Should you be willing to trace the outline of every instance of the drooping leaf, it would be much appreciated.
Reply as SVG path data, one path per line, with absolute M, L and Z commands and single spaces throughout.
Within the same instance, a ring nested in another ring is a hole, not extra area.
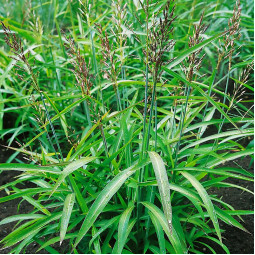
M 149 215 L 155 228 L 158 240 L 160 251 L 161 254 L 166 254 L 165 245 L 165 241 L 163 229 L 158 220 L 153 214 L 149 212 Z
M 63 240 L 64 240 L 67 229 L 71 215 L 75 200 L 75 194 L 73 193 L 69 194 L 68 194 L 65 200 L 63 210 L 60 226 L 60 246 Z
M 67 176 L 79 168 L 85 165 L 95 159 L 95 157 L 85 157 L 87 158 L 82 158 L 75 161 L 74 161 L 68 165 L 64 168 L 55 185 L 53 188 L 51 195 L 52 195 L 61 184 Z
M 27 164 L 19 163 L 1 163 L 0 166 L 0 170 L 7 171 L 13 170 L 16 171 L 23 171 L 40 172 L 45 172 L 57 174 L 58 174 L 62 173 L 58 170 L 53 169 L 53 167 L 40 166 L 36 165 Z
M 177 56 L 167 67 L 170 69 L 179 64 L 180 63 L 191 54 L 206 46 L 206 45 L 210 43 L 216 39 L 224 35 L 227 32 L 222 32 L 224 33 L 219 33 L 214 36 L 211 37 L 199 43 L 194 46 L 189 48 L 178 54 L 178 58 Z
M 46 217 L 42 219 L 36 220 L 38 221 L 34 224 L 31 224 L 33 225 L 21 229 L 17 229 L 11 233 L 0 242 L 5 242 L 4 248 L 10 247 L 11 246 L 27 238 L 32 235 L 33 236 L 39 232 L 42 228 L 51 222 L 60 218 L 62 213 L 60 212 L 58 213 L 53 214 L 50 216 Z
M 159 191 L 163 207 L 163 210 L 167 220 L 170 232 L 172 231 L 172 212 L 170 196 L 170 188 L 167 174 L 165 166 L 163 161 L 159 154 L 155 152 L 148 152 L 151 160 L 157 181 Z
M 153 215 L 157 218 L 173 247 L 173 248 L 177 254 L 183 254 L 187 252 L 187 248 L 184 242 L 184 240 L 181 240 L 176 231 L 173 225 L 172 228 L 172 233 L 170 233 L 170 232 L 167 220 L 163 212 L 155 205 L 151 203 L 147 202 L 141 202 L 144 206 L 150 210 Z
M 127 230 L 130 217 L 133 209 L 134 209 L 134 205 L 132 205 L 128 207 L 122 214 L 119 221 L 118 232 L 118 244 L 117 253 L 120 254 L 122 253 L 123 248 L 124 248 L 127 237 Z
M 129 176 L 131 176 L 135 171 L 148 164 L 149 162 L 146 160 L 127 169 L 121 172 L 112 179 L 101 192 L 95 201 L 92 205 L 81 227 L 76 239 L 73 250 L 76 247 L 81 240 L 91 227 L 99 215 L 112 197 L 119 189 Z
M 182 81 L 195 89 L 202 95 L 214 106 L 215 106 L 220 113 L 239 130 L 236 124 L 232 120 L 222 109 L 219 105 L 219 103 L 215 102 L 211 97 L 204 92 L 202 88 L 199 87 L 196 83 L 187 81 L 187 80 L 178 74 L 169 69 L 165 67 L 163 67 L 164 71 L 165 71 L 173 76 L 178 79 Z M 239 132 L 241 132 L 240 130 Z
M 95 233 L 89 243 L 89 246 L 91 246 L 91 245 L 96 238 L 103 232 L 118 220 L 120 216 L 117 216 L 109 220 Z
M 212 202 L 206 190 L 196 178 L 190 174 L 186 172 L 181 172 L 182 175 L 187 179 L 188 179 L 191 184 L 192 184 L 199 194 L 204 203 L 206 209 L 212 221 L 220 242 L 222 242 L 220 229 L 217 216 Z
M 39 219 L 45 217 L 45 215 L 39 214 L 20 214 L 16 215 L 10 216 L 0 221 L 0 225 L 1 225 L 13 222 L 14 221 L 24 220 L 35 219 Z

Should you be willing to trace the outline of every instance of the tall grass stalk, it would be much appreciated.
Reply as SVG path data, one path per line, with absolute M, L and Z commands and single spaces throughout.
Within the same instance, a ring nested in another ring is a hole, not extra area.
M 147 111 L 148 93 L 149 73 L 149 42 L 148 44 L 149 36 L 149 0 L 146 0 L 146 5 L 142 8 L 145 12 L 146 18 L 146 53 L 145 66 L 146 64 L 145 71 L 145 83 L 144 100 L 143 121 L 143 128 L 142 145 L 141 149 L 140 160 L 143 160 L 145 157 L 144 153 L 146 152 L 147 127 L 146 122 L 147 124 Z M 140 236 L 141 232 L 140 225 L 141 205 L 140 203 L 142 199 L 142 187 L 138 187 L 137 192 L 137 224 L 136 224 L 138 236 L 138 240 L 140 241 Z M 144 166 L 138 173 L 138 181 L 142 183 L 144 176 Z M 139 249 L 139 242 L 137 242 L 137 249 Z

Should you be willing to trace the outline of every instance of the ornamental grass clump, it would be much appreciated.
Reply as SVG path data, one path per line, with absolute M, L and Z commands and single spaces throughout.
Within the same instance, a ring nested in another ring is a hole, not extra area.
M 225 244 L 228 235 L 224 233 L 226 224 L 248 233 L 248 229 L 238 220 L 254 212 L 245 208 L 236 208 L 214 191 L 226 188 L 254 194 L 241 181 L 252 182 L 254 177 L 249 168 L 240 166 L 243 159 L 253 161 L 253 100 L 251 100 L 253 75 L 252 42 L 249 32 L 252 15 L 238 0 L 234 7 L 227 0 L 222 4 L 186 2 L 187 6 L 182 8 L 179 0 L 159 1 L 50 1 L 43 4 L 37 1 L 31 3 L 31 8 L 41 27 L 37 35 L 28 15 L 17 16 L 15 23 L 10 17 L 16 13 L 11 8 L 3 19 L 2 26 L 5 37 L 0 54 L 1 87 L 0 92 L 0 127 L 4 127 L 3 122 L 10 112 L 15 118 L 10 129 L 2 128 L 0 135 L 14 152 L 0 167 L 1 175 L 8 171 L 20 171 L 19 175 L 0 186 L 0 205 L 12 201 L 19 204 L 20 211 L 0 220 L 0 227 L 16 222 L 15 228 L 0 241 L 1 247 L 10 253 L 29 253 L 32 246 L 38 244 L 33 252 L 99 254 L 143 253 L 168 254 L 201 253 L 205 247 L 214 253 L 219 250 L 230 254 L 229 248 Z M 22 206 L 29 206 L 30 212 L 24 213 Z M 229 93 L 228 84 L 233 84 L 233 93 Z

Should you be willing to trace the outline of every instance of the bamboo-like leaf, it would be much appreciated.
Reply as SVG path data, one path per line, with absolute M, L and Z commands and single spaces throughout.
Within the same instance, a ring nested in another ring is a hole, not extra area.
M 254 194 L 254 192 L 248 189 L 238 185 L 230 183 L 224 182 L 219 182 L 215 185 L 218 189 L 218 187 L 230 187 L 240 189 L 244 191 L 252 194 L 253 196 Z M 253 180 L 254 179 L 250 180 L 253 181 Z
M 85 219 L 77 236 L 73 249 L 75 249 L 75 248 L 94 223 L 97 218 L 112 197 L 119 189 L 122 185 L 127 179 L 130 176 L 137 170 L 146 165 L 150 162 L 144 161 L 140 163 L 125 170 L 121 172 L 111 180 L 101 192 L 95 201 L 92 205 Z
M 29 203 L 42 212 L 47 215 L 50 216 L 51 214 L 44 206 L 39 203 L 40 202 L 36 200 L 29 196 L 23 196 L 23 200 L 24 199 Z
M 129 221 L 132 211 L 134 207 L 134 205 L 133 205 L 131 206 L 130 206 L 125 210 L 121 216 L 119 221 L 118 232 L 118 244 L 117 253 L 120 254 L 121 254 L 125 244 L 127 237 L 127 230 Z
M 20 215 L 16 215 L 10 216 L 0 221 L 0 225 L 6 224 L 14 221 L 25 220 L 34 219 L 38 219 L 46 217 L 44 216 L 46 215 L 38 214 L 18 214 Z
M 99 237 L 98 237 L 94 240 L 93 245 L 94 243 L 94 249 L 96 254 L 102 254 L 99 240 Z M 93 225 L 92 228 L 92 236 L 94 236 L 97 231 L 96 227 Z
M 191 125 L 185 129 L 184 133 L 186 133 L 198 128 L 202 128 L 203 126 L 207 126 L 215 124 L 218 124 L 222 122 L 222 120 L 220 119 L 212 119 L 214 120 L 200 122 L 196 123 L 192 125 Z M 253 121 L 254 123 L 253 119 L 245 118 L 235 117 L 230 119 L 232 119 L 232 121 L 240 123 L 251 123 L 252 126 Z M 229 120 L 226 119 L 225 122 L 228 123 L 229 123 Z
M 32 225 L 22 229 L 20 231 L 16 230 L 3 239 L 1 242 L 5 242 L 4 248 L 10 247 L 11 246 L 29 237 L 29 236 L 37 234 L 42 228 L 51 222 L 57 220 L 61 217 L 61 212 L 57 213 L 51 215 L 53 216 L 45 217 L 45 219 L 40 219 L 34 224 L 32 224 Z
M 214 36 L 211 37 L 199 43 L 194 46 L 187 49 L 180 53 L 178 53 L 178 57 L 175 58 L 167 67 L 170 69 L 179 64 L 180 63 L 191 54 L 194 52 L 195 52 L 202 48 L 216 39 L 227 33 L 225 32 L 221 33 L 219 33 Z
M 28 171 L 41 172 L 45 172 L 57 174 L 60 174 L 61 172 L 57 170 L 55 170 L 51 167 L 40 166 L 36 165 L 27 164 L 19 163 L 1 163 L 0 166 L 0 170 L 7 171 L 11 170 L 18 171 Z
M 77 182 L 73 179 L 75 178 L 70 178 L 70 182 L 72 186 L 73 191 L 75 194 L 76 199 L 78 204 L 79 204 L 80 208 L 81 209 L 83 213 L 87 213 L 88 212 L 88 208 L 86 202 L 85 202 L 81 193 L 81 191 L 76 183 Z
M 33 240 L 33 237 L 37 234 L 35 233 L 32 234 L 26 238 L 21 242 L 13 249 L 10 252 L 10 254 L 19 254 L 24 247 L 27 246 L 33 242 L 32 238 Z
M 103 232 L 118 220 L 120 216 L 119 215 L 109 220 L 94 234 L 92 239 L 91 239 L 89 243 L 89 247 L 90 247 L 94 240 Z
M 226 254 L 230 254 L 230 252 L 228 248 L 227 249 L 226 245 L 222 244 L 224 243 L 219 242 L 219 240 L 211 236 L 206 235 L 205 238 L 209 239 L 213 241 L 219 245 L 225 250 Z
M 58 237 L 55 237 L 51 239 L 46 242 L 42 242 L 41 245 L 41 247 L 36 251 L 37 253 L 41 250 L 46 248 L 48 246 L 60 241 L 60 236 L 56 236 Z M 66 234 L 64 240 L 74 238 L 77 236 L 77 231 L 76 233 L 72 233 Z
M 29 189 L 24 189 L 19 192 L 16 193 L 11 195 L 0 198 L 0 203 L 12 200 L 16 198 L 17 198 L 28 195 L 33 195 L 41 193 L 47 193 L 51 192 L 52 189 L 50 188 L 31 188 Z M 70 190 L 64 189 L 58 189 L 59 192 L 67 192 Z
M 197 200 L 195 201 L 200 201 L 200 199 L 198 195 L 192 190 L 185 187 L 183 187 L 179 185 L 171 183 L 170 185 L 169 183 L 170 189 L 171 190 L 176 191 L 181 194 L 185 196 L 190 199 Z M 140 186 L 144 187 L 149 186 L 157 186 L 157 182 L 156 181 L 152 181 L 150 182 L 145 182 L 140 184 Z M 185 169 L 180 169 L 183 170 Z
M 235 160 L 237 158 L 244 157 L 242 156 L 252 155 L 254 154 L 254 150 L 252 149 L 247 149 L 234 153 L 230 153 L 221 160 L 213 160 L 209 162 L 208 161 L 207 167 L 214 167 L 219 165 L 228 161 Z M 202 167 L 204 166 L 203 164 Z
M 170 233 L 170 232 L 167 220 L 165 216 L 161 210 L 155 205 L 149 202 L 141 202 L 144 206 L 150 210 L 153 215 L 157 218 L 161 225 L 168 238 L 172 245 L 174 249 L 177 254 L 182 254 L 187 253 L 187 248 L 184 242 L 179 238 L 178 234 L 175 229 L 173 225 L 172 228 L 172 233 Z
M 39 200 L 36 200 L 34 199 L 30 196 L 23 196 L 23 200 L 24 198 L 25 200 L 36 208 L 40 211 L 49 216 L 52 214 L 45 208 L 46 207 L 42 205 Z M 14 187 L 13 186 L 13 190 L 16 192 L 20 192 L 20 190 L 18 188 Z
M 149 214 L 149 215 L 155 228 L 157 236 L 160 249 L 160 254 L 166 254 L 165 245 L 165 241 L 163 229 L 158 220 L 150 211 Z
M 129 235 L 136 222 L 136 218 L 133 218 L 128 224 L 126 231 L 126 240 Z M 118 244 L 118 242 L 115 242 L 114 248 L 113 248 L 111 253 L 113 254 L 117 254 Z M 123 250 L 123 254 L 126 254 L 127 250 L 123 249 L 122 252 Z
M 217 108 L 213 107 L 212 106 L 212 110 L 211 108 L 206 116 L 205 115 L 204 121 L 207 122 L 205 121 L 210 121 L 212 118 L 215 112 L 215 109 Z M 202 125 L 199 135 L 200 139 L 201 138 L 203 134 L 207 127 L 205 124 L 203 127 Z
M 87 99 L 87 96 L 84 96 L 84 97 L 76 101 L 68 106 L 63 110 L 62 111 L 57 113 L 57 115 L 53 116 L 51 119 L 51 123 L 52 122 L 61 117 L 62 115 L 67 113 L 73 109 L 74 107 L 82 102 Z M 44 124 L 39 128 L 41 129 L 45 128 L 50 122 L 48 121 L 46 121 L 45 124 Z
M 69 194 L 68 194 L 65 200 L 63 210 L 60 227 L 60 246 L 62 242 L 64 240 L 67 229 L 71 215 L 73 207 L 75 200 L 75 194 L 73 193 Z
M 182 175 L 187 179 L 188 179 L 191 184 L 192 184 L 199 194 L 204 203 L 206 209 L 212 221 L 217 234 L 220 241 L 222 242 L 220 229 L 217 216 L 212 202 L 210 198 L 205 189 L 195 177 L 186 172 L 181 172 Z
M 215 210 L 219 217 L 220 218 L 225 222 L 230 225 L 234 226 L 248 233 L 250 233 L 247 229 L 242 226 L 239 222 L 230 215 L 223 210 L 216 206 L 215 209 Z
M 250 181 L 253 181 L 253 175 L 251 178 L 240 175 L 239 174 L 231 173 L 231 171 L 243 174 L 246 174 L 245 171 L 239 170 L 240 169 L 230 168 L 223 168 L 213 169 L 202 167 L 183 167 L 181 168 L 176 168 L 171 170 L 174 171 L 194 171 L 198 172 L 211 173 L 213 174 L 226 176 L 239 179 Z
M 173 76 L 178 79 L 197 90 L 201 94 L 214 106 L 215 106 L 220 113 L 230 122 L 239 130 L 237 126 L 232 120 L 222 109 L 219 105 L 220 104 L 216 102 L 208 95 L 196 84 L 194 82 L 190 82 L 188 81 L 184 78 L 178 74 L 169 69 L 165 67 L 163 67 L 164 71 L 165 71 Z
M 236 130 L 232 131 L 230 131 L 222 132 L 218 134 L 211 135 L 204 138 L 198 140 L 194 142 L 189 144 L 180 150 L 180 153 L 186 150 L 187 149 L 208 141 L 212 140 L 213 142 L 216 139 L 224 137 L 231 137 L 229 136 L 240 134 L 240 131 Z M 253 134 L 254 130 L 250 128 L 248 129 L 242 130 L 242 136 L 249 136 Z
M 97 158 L 95 157 L 85 157 L 87 158 L 82 158 L 75 161 L 66 166 L 63 170 L 62 173 L 58 179 L 52 191 L 50 196 L 52 195 L 61 184 L 67 176 L 79 168 L 90 162 L 95 159 Z
M 165 166 L 163 161 L 159 154 L 155 152 L 148 152 L 152 163 L 155 174 L 157 180 L 158 186 L 159 191 L 163 207 L 163 210 L 167 220 L 170 232 L 172 231 L 172 212 L 170 196 L 170 188 L 167 174 Z

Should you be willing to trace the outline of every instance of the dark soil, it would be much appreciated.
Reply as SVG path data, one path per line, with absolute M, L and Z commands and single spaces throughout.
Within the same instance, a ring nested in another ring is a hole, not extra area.
M 254 215 L 248 215 L 242 217 L 244 221 L 243 225 L 250 233 L 243 232 L 243 231 L 226 224 L 222 227 L 227 231 L 223 235 L 224 239 L 225 237 L 224 243 L 229 249 L 231 253 L 254 254 Z M 218 196 L 222 196 L 222 200 L 228 203 L 233 206 L 237 210 L 254 210 L 254 197 L 251 193 L 243 192 L 242 190 L 233 188 L 222 188 L 219 190 L 214 191 Z M 254 183 L 246 181 L 234 179 L 228 180 L 228 182 L 244 187 L 254 192 Z M 253 167 L 249 169 L 250 158 L 248 157 L 242 160 L 236 160 L 238 164 L 242 166 L 244 169 L 249 170 L 252 174 L 254 171 Z M 235 162 L 228 163 L 228 167 L 236 167 Z
M 223 242 L 229 249 L 231 254 L 254 254 L 254 215 L 242 216 L 244 222 L 241 224 L 250 232 L 247 233 L 234 227 L 221 222 L 220 223 L 220 227 L 226 231 L 222 234 Z M 216 189 L 210 189 L 210 193 L 216 195 L 226 202 L 233 206 L 235 209 L 250 210 L 254 210 L 254 198 L 251 193 L 243 192 L 242 190 L 234 188 L 224 188 Z M 34 207 L 25 201 L 21 203 L 21 199 L 17 199 L 0 204 L 0 221 L 8 216 L 15 215 L 20 213 L 24 214 L 32 211 Z M 253 167 L 249 167 L 250 159 L 248 157 L 241 160 L 237 160 L 234 162 L 229 162 L 224 166 L 233 167 L 237 167 L 236 164 L 240 165 L 243 168 L 253 173 L 254 172 Z M 15 178 L 20 172 L 11 171 L 11 172 L 4 171 L 0 176 L 0 186 L 16 179 Z M 8 234 L 11 233 L 16 223 L 12 223 L 0 226 L 0 241 Z M 229 179 L 228 181 L 234 184 L 239 185 L 253 191 L 254 187 L 252 182 L 234 179 Z M 221 247 L 213 242 L 207 240 L 200 240 L 211 246 L 218 254 L 225 253 Z M 2 147 L 0 149 L 0 162 L 5 162 L 11 152 Z M 40 245 L 34 242 L 26 249 L 26 254 L 35 254 Z M 212 252 L 208 249 L 200 245 L 196 248 L 203 253 L 208 254 Z M 11 247 L 6 249 L 0 250 L 0 254 L 7 254 L 11 251 Z M 6 196 L 6 193 L 3 189 L 0 193 L 0 197 Z M 54 248 L 61 252 L 62 247 L 60 247 L 56 244 Z M 45 254 L 50 253 L 45 250 L 41 250 L 39 254 Z M 25 187 L 30 187 L 32 183 L 27 183 Z M 20 203 L 19 211 L 17 211 L 18 205 Z M 24 188 L 24 186 L 20 186 L 20 188 Z
M 223 242 L 228 248 L 231 254 L 254 254 L 254 215 L 248 215 L 246 216 L 242 216 L 243 222 L 237 217 L 235 217 L 246 229 L 249 232 L 245 232 L 237 228 L 227 224 L 223 222 L 219 222 L 221 229 L 226 230 L 222 235 Z M 254 210 L 254 197 L 251 193 L 245 192 L 239 189 L 235 188 L 219 188 L 221 189 L 213 188 L 215 189 L 210 189 L 209 193 L 217 195 L 221 200 L 233 206 L 237 210 Z M 233 167 L 238 168 L 237 164 L 249 172 L 254 173 L 253 165 L 249 167 L 250 161 L 250 157 L 245 158 L 230 162 L 229 162 L 223 166 L 228 167 Z M 230 178 L 226 182 L 244 187 L 254 192 L 254 185 L 252 182 Z M 200 240 L 211 246 L 215 250 L 217 254 L 225 253 L 223 249 L 218 245 L 213 242 L 206 240 Z M 208 248 L 199 246 L 203 249 L 199 249 L 205 253 L 212 253 Z
M 33 209 L 33 206 L 25 201 L 21 201 L 21 199 L 16 199 L 14 200 L 9 201 L 0 204 L 0 221 L 7 217 L 11 216 L 13 215 L 30 213 Z M 4 185 L 10 182 L 15 180 L 15 176 L 16 177 L 21 173 L 17 171 L 4 171 L 4 172 L 0 174 L 0 186 Z M 14 227 L 17 222 L 11 222 L 13 223 L 5 224 L 0 226 L 0 241 L 10 233 L 12 232 Z M 0 149 L 0 163 L 5 163 L 5 162 L 11 154 L 12 152 L 6 149 L 1 146 Z M 34 242 L 27 248 L 26 253 L 30 254 L 34 254 L 40 246 Z M 7 249 L 0 250 L 0 254 L 8 254 L 13 249 L 11 248 L 5 248 Z M 6 192 L 2 189 L 0 192 L 0 197 L 2 197 L 6 196 Z M 31 183 L 28 182 L 24 184 L 26 188 L 31 187 L 33 187 Z M 42 254 L 46 254 L 49 253 L 45 250 L 41 250 L 40 253 Z M 24 185 L 17 185 L 18 188 L 24 188 Z M 18 208 L 19 205 L 19 210 Z

